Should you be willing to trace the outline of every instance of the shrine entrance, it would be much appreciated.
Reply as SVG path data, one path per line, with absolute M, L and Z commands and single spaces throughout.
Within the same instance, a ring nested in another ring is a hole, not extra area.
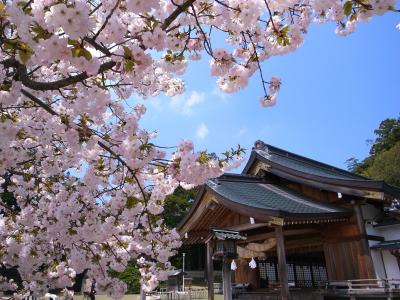
M 323 286 L 327 283 L 328 279 L 326 265 L 323 252 L 318 252 L 314 253 L 308 253 L 301 255 L 287 255 L 287 274 L 289 286 L 301 288 L 317 288 Z M 260 288 L 271 288 L 279 285 L 279 281 L 278 262 L 277 257 L 268 257 L 267 259 L 258 261 Z

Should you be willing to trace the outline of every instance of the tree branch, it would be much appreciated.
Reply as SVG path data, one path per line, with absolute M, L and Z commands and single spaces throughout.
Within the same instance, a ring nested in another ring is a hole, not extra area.
M 58 117 L 58 113 L 55 111 L 48 105 L 43 102 L 35 96 L 29 92 L 23 89 L 21 89 L 21 93 L 27 97 L 35 103 L 39 105 L 40 107 L 44 109 L 49 113 L 53 115 L 57 115 Z
M 23 85 L 31 89 L 36 90 L 44 91 L 53 90 L 57 90 L 74 84 L 82 81 L 91 77 L 85 71 L 79 74 L 55 81 L 51 82 L 40 82 L 34 81 L 27 76 L 27 71 L 26 66 L 21 64 L 16 60 L 14 58 L 15 64 L 13 65 L 18 67 L 18 72 L 19 78 Z M 102 73 L 113 68 L 117 63 L 113 61 L 109 61 L 102 64 L 99 69 L 98 73 Z
M 166 30 L 169 26 L 180 14 L 188 9 L 196 0 L 189 0 L 178 6 L 175 10 L 170 16 L 166 18 L 162 26 L 161 25 L 161 29 Z
M 117 0 L 116 4 L 115 5 L 107 16 L 104 22 L 100 28 L 97 32 L 92 38 L 93 41 L 97 40 L 96 39 L 104 28 L 105 28 L 109 20 L 115 11 L 118 7 L 120 3 L 120 0 Z

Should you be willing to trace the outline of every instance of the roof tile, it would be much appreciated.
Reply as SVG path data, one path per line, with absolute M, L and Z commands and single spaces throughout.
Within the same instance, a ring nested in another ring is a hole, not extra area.
M 242 177 L 236 174 L 235 178 L 223 177 L 219 179 L 209 181 L 207 185 L 217 193 L 227 199 L 236 203 L 262 209 L 280 211 L 284 213 L 295 214 L 319 214 L 334 213 L 349 212 L 346 209 L 325 203 L 321 203 L 281 186 L 259 180 L 257 181 L 253 179 L 246 181 L 246 177 Z M 241 178 L 244 180 L 239 180 Z

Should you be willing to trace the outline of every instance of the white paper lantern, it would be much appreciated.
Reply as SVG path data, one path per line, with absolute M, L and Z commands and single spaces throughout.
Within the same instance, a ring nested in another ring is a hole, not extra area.
M 250 260 L 249 266 L 250 268 L 255 269 L 257 267 L 256 262 L 252 256 L 251 262 Z
M 236 266 L 235 260 L 232 260 L 231 265 L 231 270 L 235 271 L 237 268 L 237 264 Z

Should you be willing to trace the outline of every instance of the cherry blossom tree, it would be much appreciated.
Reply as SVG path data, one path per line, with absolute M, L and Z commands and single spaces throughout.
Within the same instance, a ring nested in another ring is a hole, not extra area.
M 140 268 L 144 290 L 149 291 L 165 278 L 171 267 L 168 261 L 180 243 L 178 234 L 165 226 L 161 217 L 164 198 L 177 187 L 203 184 L 207 179 L 218 176 L 241 162 L 243 148 L 232 149 L 219 158 L 201 151 L 195 151 L 191 141 L 183 141 L 171 150 L 154 143 L 155 133 L 139 128 L 139 120 L 147 110 L 143 104 L 134 103 L 131 96 L 144 99 L 161 93 L 172 96 L 185 92 L 182 77 L 189 61 L 209 57 L 211 72 L 223 92 L 232 93 L 244 88 L 253 74 L 259 74 L 263 91 L 261 106 L 274 106 L 280 85 L 278 77 L 265 80 L 260 64 L 269 58 L 296 50 L 301 45 L 310 23 L 336 22 L 336 34 L 345 35 L 354 30 L 357 23 L 394 9 L 395 0 L 170 0 L 54 0 L 4 1 L 0 3 L 0 179 L 2 198 L 0 202 L 0 263 L 3 268 L 17 268 L 23 283 L 20 287 L 6 277 L 0 278 L 0 290 L 15 290 L 15 299 L 26 294 L 43 295 L 48 289 L 69 287 L 73 284 L 76 274 L 87 270 L 90 277 L 96 278 L 99 291 L 119 299 L 126 290 L 126 286 L 111 274 L 124 270 L 129 260 L 135 260 Z M 226 48 L 213 48 L 215 32 L 225 36 Z

